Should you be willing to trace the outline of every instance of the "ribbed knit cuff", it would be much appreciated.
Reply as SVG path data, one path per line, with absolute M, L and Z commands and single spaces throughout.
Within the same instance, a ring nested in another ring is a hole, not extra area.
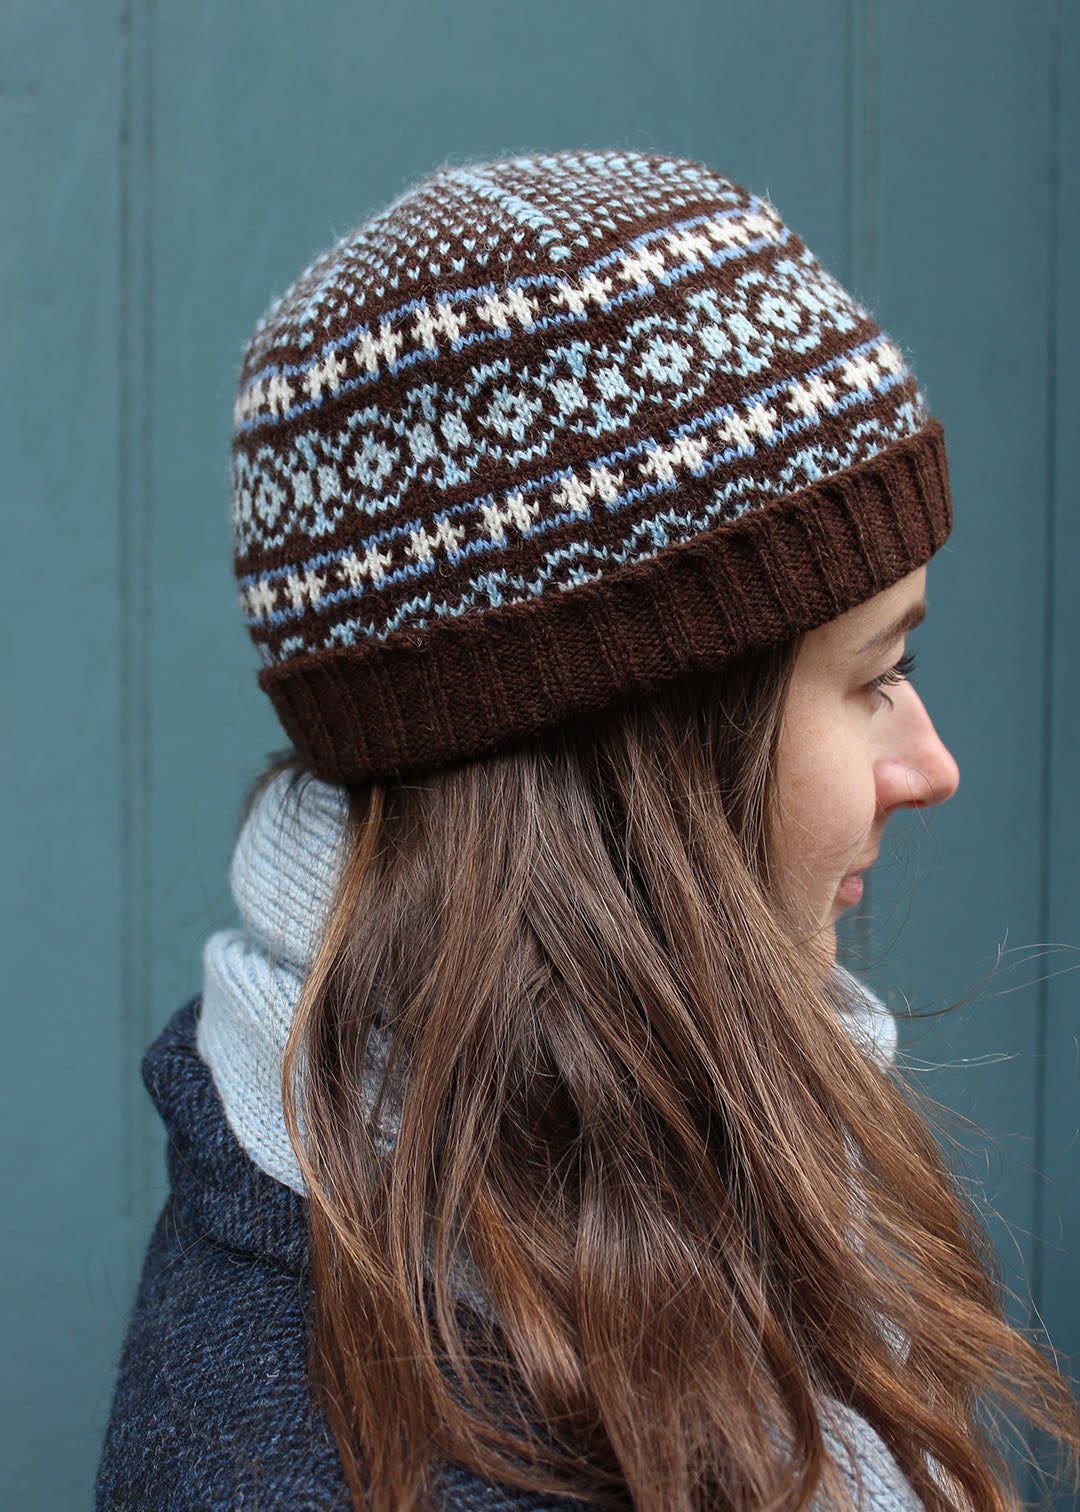
M 326 651 L 262 670 L 259 679 L 289 736 L 318 778 L 337 783 L 408 775 L 491 753 L 583 715 L 602 712 L 636 694 L 650 693 L 683 676 L 713 671 L 749 651 L 765 649 L 835 618 L 925 564 L 952 532 L 952 512 L 942 426 L 933 419 L 921 430 L 846 471 L 582 586 L 394 635 L 381 642 Z

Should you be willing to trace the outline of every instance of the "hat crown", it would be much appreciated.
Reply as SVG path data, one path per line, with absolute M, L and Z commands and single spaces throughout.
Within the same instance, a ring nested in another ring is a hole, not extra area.
M 259 321 L 245 364 L 245 377 L 261 368 L 277 348 L 309 349 L 337 325 L 344 311 L 359 321 L 425 293 L 507 282 L 513 276 L 577 273 L 622 230 L 626 240 L 652 220 L 664 220 L 689 207 L 709 204 L 736 210 L 752 198 L 734 184 L 693 162 L 636 154 L 566 152 L 441 170 L 427 177 L 347 234 L 304 271 Z

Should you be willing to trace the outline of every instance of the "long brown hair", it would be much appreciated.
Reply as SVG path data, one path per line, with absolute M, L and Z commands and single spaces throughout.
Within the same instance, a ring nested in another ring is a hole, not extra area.
M 649 1512 L 808 1507 L 816 1490 L 849 1505 L 822 1433 L 822 1404 L 845 1402 L 878 1432 L 930 1512 L 1018 1508 L 1019 1498 L 999 1445 L 1013 1411 L 1063 1442 L 1074 1462 L 1080 1443 L 1069 1388 L 1034 1345 L 1006 1324 L 992 1250 L 914 1091 L 855 1046 L 837 992 L 778 905 L 769 868 L 771 776 L 797 642 L 486 758 L 429 774 L 349 788 L 348 845 L 333 906 L 298 1008 L 283 1070 L 286 1117 L 308 1189 L 313 1293 L 312 1378 L 333 1429 L 355 1508 L 386 1512 L 427 1504 L 436 1462 L 458 1463 L 490 1481 Z

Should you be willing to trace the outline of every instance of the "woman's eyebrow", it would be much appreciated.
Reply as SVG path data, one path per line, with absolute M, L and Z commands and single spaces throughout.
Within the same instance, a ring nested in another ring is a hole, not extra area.
M 856 654 L 860 656 L 890 644 L 922 623 L 927 614 L 928 604 L 925 599 L 913 605 L 897 620 L 872 637 Z

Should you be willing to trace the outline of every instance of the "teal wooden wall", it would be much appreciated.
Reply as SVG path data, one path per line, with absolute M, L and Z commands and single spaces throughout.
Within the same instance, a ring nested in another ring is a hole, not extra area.
M 1079 526 L 1080 9 L 1068 0 L 544 0 L 394 0 L 230 0 L 8 0 L 0 94 L 2 281 L 13 343 L 3 364 L 5 681 L 3 930 L 6 991 L 0 1101 L 4 1116 L 0 1501 L 28 1512 L 86 1507 L 137 1267 L 164 1192 L 161 1131 L 137 1075 L 140 1056 L 160 1025 L 199 985 L 202 941 L 231 916 L 225 874 L 240 791 L 279 739 L 233 599 L 226 508 L 226 464 L 233 376 L 254 319 L 315 251 L 437 163 L 518 149 L 621 145 L 697 156 L 772 199 L 825 262 L 867 299 L 907 350 L 948 433 L 957 508 L 956 535 L 929 571 L 930 620 L 917 637 L 921 688 L 962 770 L 960 793 L 947 808 L 904 826 L 871 890 L 876 926 L 860 938 L 892 1000 L 926 1004 L 962 996 L 1006 945 L 1004 966 L 976 1005 L 902 1028 L 902 1044 L 935 1094 L 988 1132 L 964 1136 L 990 1205 L 1008 1282 L 1036 1305 L 1061 1351 L 1079 1357 L 1080 981 Z

